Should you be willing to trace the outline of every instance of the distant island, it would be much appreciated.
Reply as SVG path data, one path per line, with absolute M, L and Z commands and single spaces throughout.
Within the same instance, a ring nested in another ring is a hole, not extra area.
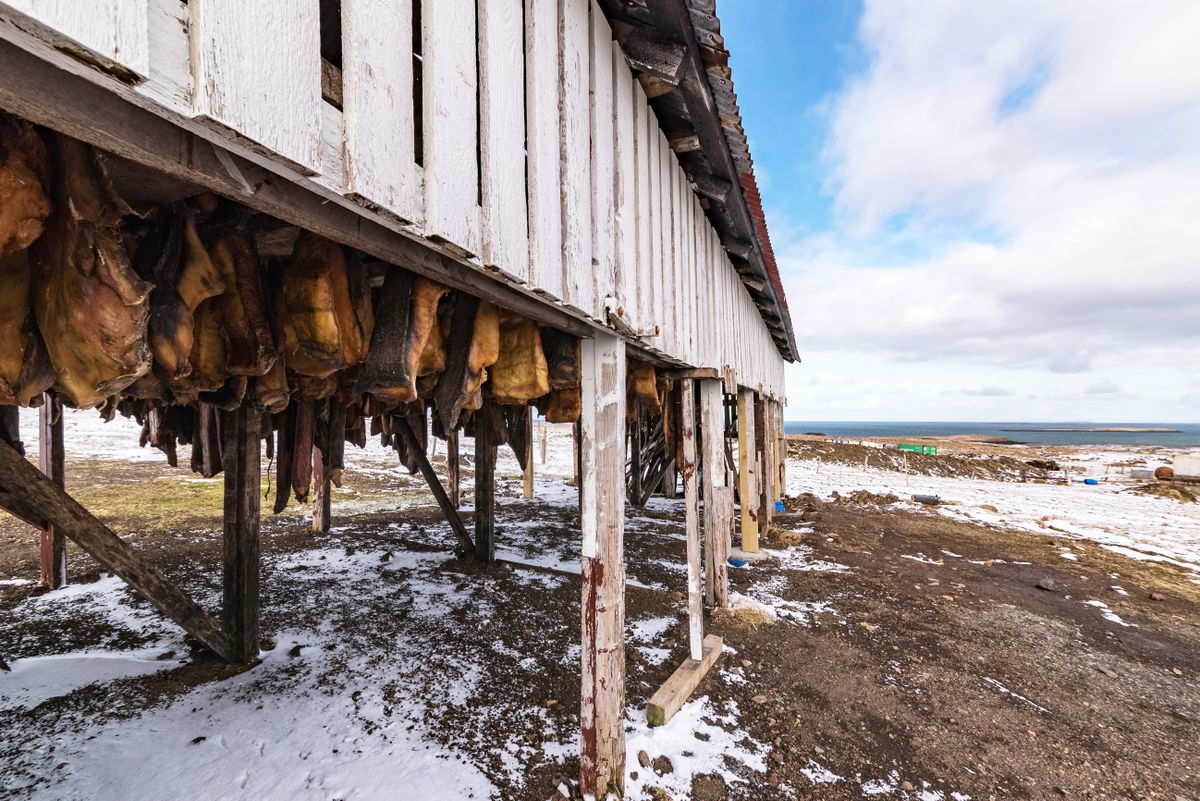
M 1006 432 L 1047 433 L 1174 433 L 1180 433 L 1180 429 L 1163 427 L 1048 427 L 1046 428 L 1008 428 L 999 430 Z

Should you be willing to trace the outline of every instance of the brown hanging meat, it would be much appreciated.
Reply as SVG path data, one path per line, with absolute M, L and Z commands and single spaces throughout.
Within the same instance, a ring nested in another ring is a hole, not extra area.
M 281 348 L 289 368 L 302 375 L 319 378 L 361 363 L 366 356 L 374 327 L 374 317 L 369 286 L 360 259 L 347 259 L 344 249 L 339 244 L 304 231 L 297 239 L 294 252 L 279 281 L 274 300 Z
M 276 360 L 277 356 L 264 302 L 264 294 L 258 260 L 249 237 L 243 232 L 232 230 L 222 234 L 208 246 L 208 252 L 221 277 L 226 290 L 216 299 L 226 343 L 226 358 L 225 371 L 227 375 L 261 376 L 268 372 Z
M 32 400 L 55 383 L 55 375 L 43 342 L 30 313 L 30 289 L 31 277 L 26 251 L 0 255 L 0 320 L 0 405 L 16 405 L 28 406 Z
M 422 364 L 432 332 L 438 327 L 438 305 L 441 298 L 449 291 L 447 287 L 422 277 L 415 277 L 405 271 L 392 268 L 386 276 L 380 303 L 380 319 L 364 369 L 355 386 L 356 391 L 368 393 L 387 406 L 391 407 L 416 400 L 418 396 L 416 380 L 422 373 Z M 444 368 L 444 351 L 440 361 L 436 350 L 428 354 L 424 367 L 428 373 Z
M 490 370 L 490 390 L 497 403 L 505 405 L 519 405 L 546 394 L 549 390 L 547 361 L 542 348 L 541 339 L 536 323 L 522 316 L 506 312 L 501 315 L 498 357 Z
M 52 150 L 57 157 L 52 199 L 59 212 L 50 218 L 45 233 L 30 250 L 35 267 L 32 305 L 60 386 L 76 407 L 95 407 L 130 385 L 151 368 L 147 338 L 148 296 L 152 285 L 136 277 L 118 226 L 128 208 L 116 197 L 94 150 L 70 137 L 55 135 Z
M 0 112 L 0 256 L 15 253 L 28 247 L 42 234 L 44 223 L 52 208 L 47 189 L 49 185 L 49 164 L 46 147 L 37 131 L 32 125 Z

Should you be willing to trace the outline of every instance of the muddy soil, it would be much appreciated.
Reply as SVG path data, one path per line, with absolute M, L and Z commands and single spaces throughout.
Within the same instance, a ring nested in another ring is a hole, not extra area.
M 769 583 L 773 595 L 807 612 L 766 624 L 736 613 L 711 616 L 706 625 L 733 649 L 699 688 L 716 702 L 737 701 L 739 726 L 770 749 L 767 772 L 739 770 L 741 782 L 700 775 L 691 786 L 694 799 L 858 799 L 875 785 L 886 798 L 1052 799 L 1057 798 L 1199 799 L 1200 786 L 1200 589 L 1173 567 L 1130 559 L 1072 540 L 1079 562 L 1065 563 L 1054 540 L 952 521 L 928 512 L 897 512 L 864 495 L 857 502 L 824 503 L 809 497 L 794 500 L 764 544 L 806 555 L 802 561 L 768 559 L 731 572 L 732 588 L 752 595 Z M 556 569 L 518 564 L 524 557 L 578 558 L 577 514 L 569 504 L 522 501 L 516 476 L 500 475 L 500 542 L 508 529 L 509 561 L 485 568 L 449 558 L 452 539 L 417 479 L 382 473 L 348 473 L 331 534 L 315 538 L 301 509 L 264 519 L 264 646 L 278 633 L 332 624 L 344 634 L 345 661 L 324 660 L 317 680 L 334 693 L 355 693 L 366 680 L 351 657 L 403 640 L 425 650 L 424 669 L 390 676 L 384 695 L 421 703 L 428 737 L 483 770 L 506 798 L 548 799 L 579 767 L 574 757 L 541 753 L 548 734 L 569 743 L 578 729 L 579 580 Z M 80 461 L 67 467 L 71 491 L 211 609 L 219 602 L 221 486 L 157 464 Z M 160 674 L 81 690 L 29 710 L 0 715 L 0 771 L 17 799 L 56 782 L 55 738 L 103 721 L 127 718 L 234 672 L 194 649 L 183 666 Z M 630 575 L 627 620 L 674 615 L 678 621 L 656 644 L 671 653 L 660 662 L 638 647 L 627 648 L 628 700 L 636 715 L 685 655 L 682 513 L 676 505 L 631 513 L 625 544 Z M 470 599 L 435 620 L 407 608 L 402 593 L 365 593 L 321 577 L 319 568 L 270 568 L 318 546 L 384 564 L 402 551 L 439 552 L 434 578 Z M 138 634 L 85 618 L 59 617 L 0 624 L 0 656 L 8 659 L 98 647 L 137 647 Z M 36 534 L 6 517 L 0 524 L 0 576 L 35 579 L 37 574 Z M 466 653 L 484 670 L 464 704 L 445 704 L 444 677 L 452 676 Z M 99 568 L 72 545 L 69 572 L 76 583 L 98 577 Z M 0 619 L 37 589 L 0 584 Z M 515 781 L 502 749 L 516 737 L 522 782 Z M 1098 600 L 1129 626 L 1108 621 L 1091 600 Z M 297 644 L 296 672 L 307 670 L 303 644 Z M 811 569 L 823 560 L 849 569 Z M 347 719 L 347 729 L 375 725 Z

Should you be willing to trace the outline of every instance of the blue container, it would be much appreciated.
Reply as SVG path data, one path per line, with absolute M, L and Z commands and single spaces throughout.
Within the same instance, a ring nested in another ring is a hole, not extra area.
M 1086 478 L 1083 483 L 1086 485 L 1097 485 L 1100 483 L 1097 479 L 1091 478 Z
M 728 564 L 735 568 L 741 568 L 745 567 L 748 563 L 748 561 L 744 559 L 740 559 L 732 557 L 728 559 Z
M 783 501 L 775 501 L 775 512 L 784 512 L 785 510 Z

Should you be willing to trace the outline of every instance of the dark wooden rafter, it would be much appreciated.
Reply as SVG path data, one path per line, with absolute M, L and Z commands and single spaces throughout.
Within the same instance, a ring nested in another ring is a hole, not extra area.
M 199 606 L 145 557 L 138 553 L 29 462 L 10 444 L 0 441 L 0 506 L 19 518 L 39 528 L 52 524 L 105 567 L 134 587 L 156 608 L 207 647 L 227 661 L 235 661 L 237 653 L 232 640 L 222 623 Z

